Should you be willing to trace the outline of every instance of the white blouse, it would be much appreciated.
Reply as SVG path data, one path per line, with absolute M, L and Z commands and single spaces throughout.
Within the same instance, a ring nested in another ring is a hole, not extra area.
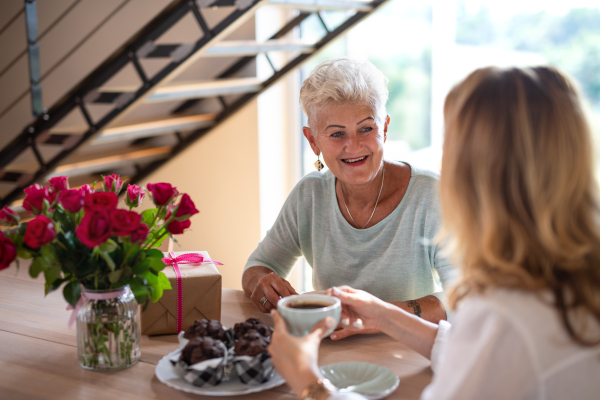
M 573 342 L 566 332 L 558 314 L 552 306 L 535 294 L 511 290 L 496 290 L 485 296 L 475 296 L 465 299 L 455 314 L 452 326 L 445 321 L 441 321 L 432 351 L 433 380 L 422 393 L 421 400 L 470 399 L 524 399 L 557 400 L 561 399 L 600 400 L 600 345 L 593 347 L 583 347 Z M 589 318 L 586 337 L 600 338 L 600 325 Z M 364 399 L 361 395 L 344 393 L 330 396 L 330 400 L 353 400 Z M 402 384 L 397 390 L 402 390 Z

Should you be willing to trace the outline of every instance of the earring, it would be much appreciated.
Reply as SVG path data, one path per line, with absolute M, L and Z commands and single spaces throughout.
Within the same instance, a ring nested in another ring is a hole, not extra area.
M 324 168 L 324 164 L 321 161 L 319 157 L 321 156 L 319 154 L 317 160 L 314 164 L 315 168 L 319 171 L 320 171 Z

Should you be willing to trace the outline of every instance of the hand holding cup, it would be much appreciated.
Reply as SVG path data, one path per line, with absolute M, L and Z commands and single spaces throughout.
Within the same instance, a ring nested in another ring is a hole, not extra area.
M 288 330 L 292 335 L 299 336 L 304 336 L 310 333 L 315 325 L 329 316 L 334 319 L 335 325 L 325 333 L 325 337 L 331 334 L 339 322 L 341 314 L 341 300 L 332 296 L 320 294 L 305 294 L 298 296 L 293 296 L 280 299 L 277 304 L 277 309 L 285 321 Z
M 381 332 L 383 328 L 381 318 L 381 314 L 389 304 L 368 293 L 363 291 L 354 289 L 347 286 L 329 288 L 326 293 L 340 299 L 342 304 L 341 321 L 342 330 L 336 332 L 330 337 L 334 340 L 338 340 L 358 333 L 363 334 L 369 334 Z

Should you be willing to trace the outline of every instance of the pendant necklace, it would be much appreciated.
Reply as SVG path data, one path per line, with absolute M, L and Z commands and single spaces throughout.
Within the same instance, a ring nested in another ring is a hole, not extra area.
M 365 229 L 365 228 L 371 220 L 373 217 L 378 204 L 379 199 L 382 191 L 384 180 L 385 168 L 383 168 L 382 175 L 382 180 L 381 185 L 374 209 L 369 219 L 365 225 L 361 228 L 359 224 L 354 220 L 345 201 L 345 197 L 342 184 L 340 181 L 340 187 L 341 189 L 343 202 L 349 215 L 351 219 L 358 228 L 359 229 Z

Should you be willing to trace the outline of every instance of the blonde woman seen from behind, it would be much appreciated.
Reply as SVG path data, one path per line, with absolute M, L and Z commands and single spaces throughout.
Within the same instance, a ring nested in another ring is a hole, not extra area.
M 438 325 L 417 318 L 364 292 L 345 287 L 330 289 L 342 302 L 350 323 L 360 319 L 365 328 L 375 328 L 410 346 L 431 361 L 434 372 L 433 381 L 422 394 L 421 399 L 598 399 L 600 388 L 600 214 L 594 177 L 590 134 L 576 92 L 568 79 L 551 67 L 505 69 L 489 68 L 475 71 L 448 94 L 445 106 L 446 133 L 442 163 L 441 198 L 444 237 L 461 273 L 461 278 L 450 294 L 450 305 L 458 307 L 452 326 L 444 320 Z M 274 364 L 299 396 L 318 385 L 317 350 L 322 326 L 303 339 L 288 336 L 282 318 L 274 312 L 276 329 L 270 349 Z M 324 391 L 320 398 L 341 399 L 361 399 L 360 395 Z

